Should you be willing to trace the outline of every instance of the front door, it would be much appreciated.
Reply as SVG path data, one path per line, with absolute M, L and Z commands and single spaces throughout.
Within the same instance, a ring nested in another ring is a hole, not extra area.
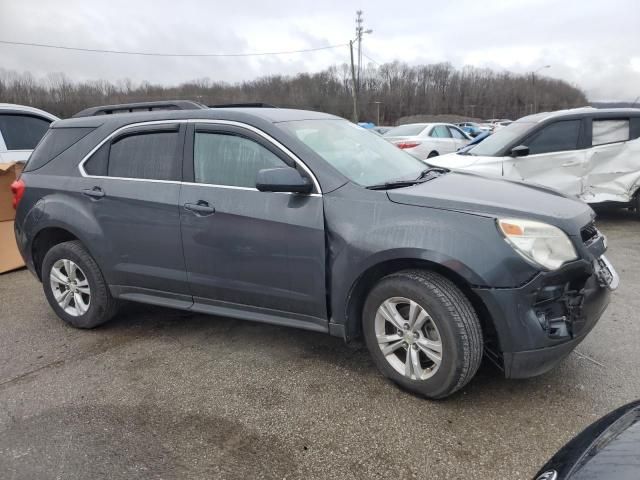
M 187 134 L 187 147 L 185 157 L 185 180 L 190 176 L 194 183 L 184 183 L 180 197 L 182 233 L 187 271 L 194 303 L 223 307 L 262 310 L 271 314 L 294 317 L 299 320 L 317 323 L 326 322 L 324 219 L 322 197 L 317 193 L 306 195 L 257 191 L 255 187 L 259 169 L 297 165 L 267 138 L 247 128 L 213 123 L 195 124 Z
M 505 177 L 548 186 L 568 195 L 578 196 L 582 193 L 586 163 L 586 150 L 580 148 L 580 136 L 582 120 L 567 120 L 555 122 L 544 127 L 523 142 L 529 149 L 529 154 L 521 157 L 505 157 L 503 166 Z

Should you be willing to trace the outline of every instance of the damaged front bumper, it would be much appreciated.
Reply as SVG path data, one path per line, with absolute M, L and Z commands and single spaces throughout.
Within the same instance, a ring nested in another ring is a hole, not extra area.
M 519 288 L 500 289 L 476 288 L 475 292 L 484 302 L 496 331 L 496 345 L 489 344 L 487 354 L 503 369 L 507 378 L 526 378 L 542 374 L 553 368 L 579 344 L 595 325 L 609 303 L 610 293 L 618 286 L 619 278 L 615 270 L 601 252 L 606 249 L 604 236 L 597 245 L 590 246 L 594 254 L 593 260 L 579 260 L 566 265 L 557 271 L 540 273 L 527 283 Z

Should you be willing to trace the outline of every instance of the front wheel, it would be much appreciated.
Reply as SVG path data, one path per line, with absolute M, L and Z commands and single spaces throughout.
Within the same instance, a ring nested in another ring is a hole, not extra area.
M 365 303 L 363 314 L 363 327 L 366 344 L 379 370 L 386 376 L 404 388 L 429 398 L 443 398 L 460 389 L 472 379 L 481 363 L 483 348 L 483 340 L 481 328 L 477 315 L 467 297 L 451 281 L 440 275 L 429 271 L 411 270 L 390 275 L 382 279 L 371 291 Z

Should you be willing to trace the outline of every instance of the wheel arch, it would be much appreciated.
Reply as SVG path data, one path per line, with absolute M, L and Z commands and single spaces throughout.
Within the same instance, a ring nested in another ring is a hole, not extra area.
M 480 320 L 485 340 L 497 342 L 497 336 L 493 321 L 486 306 L 480 297 L 473 291 L 471 282 L 461 273 L 438 262 L 422 258 L 409 258 L 405 257 L 389 259 L 376 263 L 365 270 L 354 282 L 349 292 L 345 313 L 345 337 L 347 341 L 361 337 L 362 333 L 362 312 L 366 298 L 373 287 L 383 278 L 389 275 L 405 270 L 423 269 L 437 273 L 448 279 L 457 286 L 470 301 Z

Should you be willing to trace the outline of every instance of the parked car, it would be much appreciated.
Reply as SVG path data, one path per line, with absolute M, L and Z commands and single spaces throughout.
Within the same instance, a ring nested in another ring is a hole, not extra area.
M 28 106 L 0 103 L 0 163 L 25 162 L 35 147 L 47 131 L 51 122 L 59 119 L 44 111 Z
M 436 156 L 454 152 L 463 147 L 471 141 L 471 138 L 459 128 L 451 124 L 439 123 L 417 123 L 402 125 L 394 128 L 385 133 L 383 137 L 398 147 L 415 157 L 423 161 Z
M 430 163 L 441 167 L 462 169 L 545 185 L 581 199 L 590 204 L 615 202 L 640 209 L 640 162 L 640 109 L 605 109 L 582 108 L 548 113 L 542 113 L 524 117 L 501 129 L 472 149 L 460 155 L 443 156 Z
M 571 440 L 555 454 L 535 476 L 535 480 L 589 480 L 596 479 L 619 480 L 636 480 L 640 471 L 640 401 L 635 401 L 613 411 L 592 424 Z
M 116 314 L 119 299 L 325 332 L 349 341 L 362 336 L 380 372 L 405 388 L 431 398 L 443 398 L 462 388 L 475 374 L 485 352 L 513 379 L 538 375 L 552 368 L 582 341 L 603 312 L 619 279 L 605 256 L 606 238 L 593 226 L 594 213 L 585 203 L 543 188 L 426 166 L 390 143 L 345 120 L 319 112 L 265 108 L 196 109 L 88 116 L 55 122 L 13 186 L 16 205 L 15 237 L 28 268 L 41 282 L 49 305 L 62 320 L 78 328 L 95 328 Z
M 459 128 L 471 137 L 475 137 L 484 132 L 489 130 L 487 129 L 483 129 L 481 125 L 477 123 L 473 122 L 464 122 L 456 124 Z

